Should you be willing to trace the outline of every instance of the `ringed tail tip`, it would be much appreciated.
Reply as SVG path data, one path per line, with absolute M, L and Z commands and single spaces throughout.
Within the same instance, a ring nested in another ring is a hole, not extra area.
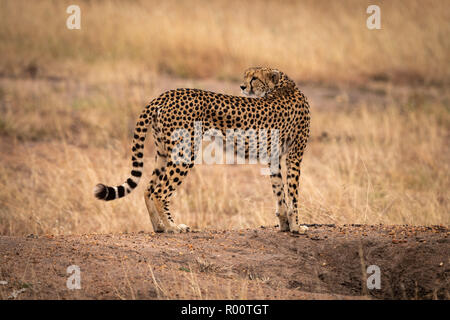
M 108 197 L 108 190 L 107 186 L 106 186 L 102 184 L 97 184 L 94 188 L 94 194 L 97 199 L 104 200 Z

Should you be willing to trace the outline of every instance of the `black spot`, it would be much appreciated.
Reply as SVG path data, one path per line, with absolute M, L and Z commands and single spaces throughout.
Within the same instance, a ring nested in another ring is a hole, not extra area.
M 136 177 L 140 177 L 142 176 L 142 172 L 133 170 L 132 169 L 131 174 L 132 176 Z
M 106 198 L 104 199 L 107 201 L 114 200 L 115 198 L 115 189 L 112 187 L 107 187 L 108 191 L 108 194 Z
M 131 187 L 130 188 L 134 189 L 137 185 L 131 178 L 128 178 L 127 180 L 127 184 Z
M 124 197 L 125 193 L 125 188 L 123 186 L 119 186 L 118 189 L 118 196 L 119 198 Z

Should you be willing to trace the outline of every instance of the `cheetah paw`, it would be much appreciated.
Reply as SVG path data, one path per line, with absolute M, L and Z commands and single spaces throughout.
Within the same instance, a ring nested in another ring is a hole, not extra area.
M 306 233 L 309 228 L 307 226 L 303 225 L 298 225 L 300 226 L 295 227 L 290 230 L 291 233 L 298 234 L 306 234 Z
M 154 230 L 155 233 L 161 233 L 165 232 L 165 229 L 163 224 L 158 224 Z
M 179 228 L 180 232 L 189 232 L 191 231 L 190 227 L 184 224 L 179 224 L 177 227 Z
M 305 234 L 308 230 L 309 228 L 305 225 L 300 225 L 298 229 L 298 233 L 301 234 Z
M 189 232 L 190 230 L 190 229 L 187 225 L 181 224 L 177 225 L 174 225 L 170 227 L 167 231 L 169 233 L 182 233 Z

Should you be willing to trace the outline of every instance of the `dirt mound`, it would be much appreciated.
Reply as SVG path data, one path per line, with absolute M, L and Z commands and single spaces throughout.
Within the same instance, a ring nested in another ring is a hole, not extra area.
M 310 225 L 307 235 L 295 235 L 279 232 L 274 228 L 266 228 L 231 231 L 206 231 L 179 235 L 146 233 L 66 236 L 56 236 L 0 237 L 0 294 L 3 299 L 110 299 L 120 298 L 155 299 L 159 298 L 182 299 L 344 299 L 361 298 L 400 299 L 449 299 L 450 254 L 449 231 L 447 227 L 437 226 L 432 227 L 344 225 Z M 81 289 L 69 290 L 66 283 L 71 274 L 66 271 L 71 264 L 80 267 Z M 380 273 L 380 289 L 367 287 L 367 278 L 373 274 L 366 269 L 371 265 L 378 266 Z

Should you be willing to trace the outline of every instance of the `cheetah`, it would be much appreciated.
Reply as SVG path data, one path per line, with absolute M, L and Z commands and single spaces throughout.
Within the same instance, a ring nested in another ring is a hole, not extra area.
M 307 227 L 298 225 L 298 206 L 300 167 L 310 131 L 310 114 L 308 100 L 292 80 L 285 73 L 272 68 L 255 67 L 245 70 L 243 83 L 239 86 L 244 96 L 237 96 L 187 88 L 172 90 L 163 93 L 144 108 L 136 124 L 132 146 L 132 166 L 131 175 L 123 184 L 114 187 L 98 184 L 94 190 L 95 197 L 101 200 L 109 201 L 126 196 L 137 186 L 142 176 L 144 142 L 150 125 L 156 147 L 155 166 L 148 187 L 144 193 L 145 201 L 153 228 L 155 232 L 169 232 L 174 233 L 191 231 L 189 227 L 183 224 L 176 224 L 169 209 L 170 198 L 176 189 L 183 181 L 196 162 L 197 156 L 193 146 L 202 138 L 195 134 L 195 124 L 200 122 L 202 135 L 210 129 L 218 130 L 225 135 L 228 129 L 251 130 L 264 130 L 278 133 L 278 149 L 271 145 L 272 135 L 263 143 L 257 144 L 253 138 L 246 135 L 244 147 L 239 150 L 246 159 L 257 148 L 265 148 L 272 158 L 278 160 L 276 170 L 271 169 L 269 174 L 276 201 L 276 216 L 278 217 L 280 230 L 294 232 L 305 231 Z M 284 155 L 286 159 L 287 173 L 287 198 L 281 172 L 281 159 Z M 188 156 L 188 161 L 174 161 L 173 154 Z M 191 143 L 187 149 L 179 150 L 180 140 Z M 179 128 L 188 135 L 178 134 Z M 238 133 L 237 138 L 243 138 Z

